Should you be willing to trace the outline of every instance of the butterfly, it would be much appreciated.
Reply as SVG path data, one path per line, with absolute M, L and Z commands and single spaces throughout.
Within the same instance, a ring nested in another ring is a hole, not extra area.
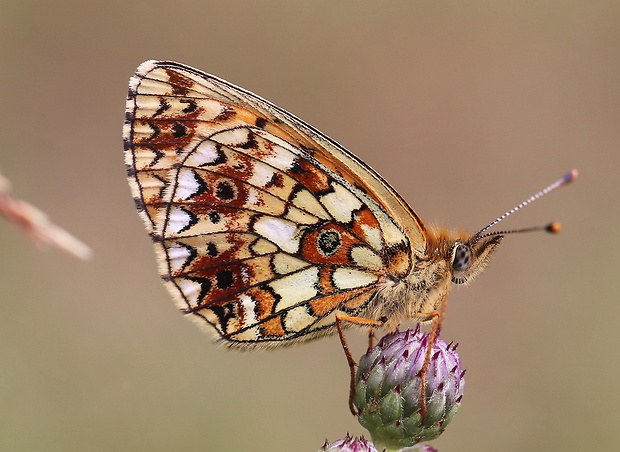
M 153 241 L 162 279 L 179 308 L 195 321 L 212 329 L 220 343 L 236 348 L 277 347 L 336 333 L 339 318 L 347 321 L 346 325 L 381 326 L 390 331 L 406 320 L 425 322 L 436 317 L 453 285 L 467 283 L 483 269 L 507 232 L 484 233 L 505 216 L 473 235 L 428 226 L 382 177 L 336 142 L 293 115 L 250 92 L 192 67 L 169 61 L 148 61 L 140 65 L 130 82 L 123 133 L 128 180 L 138 210 Z M 567 183 L 577 174 L 570 173 L 545 191 Z

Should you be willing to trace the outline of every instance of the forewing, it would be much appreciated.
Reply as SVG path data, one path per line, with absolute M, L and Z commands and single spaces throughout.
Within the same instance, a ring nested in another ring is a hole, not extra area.
M 156 247 L 162 277 L 178 305 L 202 323 L 209 323 L 228 345 L 281 344 L 296 339 L 306 339 L 331 331 L 338 312 L 354 315 L 366 306 L 384 278 L 404 277 L 412 266 L 412 253 L 424 246 L 422 226 L 406 206 L 378 176 L 334 142 L 291 115 L 248 92 L 189 67 L 170 62 L 148 61 L 140 66 L 130 84 L 124 135 L 129 181 L 136 204 Z M 405 215 L 404 224 L 394 222 L 393 215 Z

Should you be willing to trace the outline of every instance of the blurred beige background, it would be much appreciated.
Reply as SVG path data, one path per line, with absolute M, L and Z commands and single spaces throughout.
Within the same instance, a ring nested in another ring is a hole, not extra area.
M 433 443 L 441 451 L 618 450 L 620 442 L 619 277 L 620 235 L 619 188 L 620 138 L 620 4 L 614 0 L 592 1 L 299 1 L 5 1 L 0 1 L 0 137 L 0 168 L 14 184 L 14 194 L 34 203 L 95 249 L 96 259 L 85 264 L 54 250 L 40 251 L 11 226 L 0 220 L 0 451 L 316 451 L 324 441 L 364 432 L 346 408 L 348 369 L 335 337 L 281 351 L 242 353 L 223 350 L 177 312 L 159 280 L 151 244 L 136 213 L 125 178 L 121 134 L 127 83 L 137 65 L 147 59 L 170 59 L 195 66 L 255 92 L 308 121 L 353 151 L 390 181 L 426 221 L 476 230 L 572 168 L 580 169 L 581 179 L 505 221 L 503 227 L 528 226 L 558 219 L 565 227 L 561 235 L 533 234 L 507 238 L 489 269 L 469 287 L 453 290 L 443 337 L 457 342 L 468 377 L 462 410 L 442 437 Z M 356 355 L 363 353 L 365 334 L 350 333 Z

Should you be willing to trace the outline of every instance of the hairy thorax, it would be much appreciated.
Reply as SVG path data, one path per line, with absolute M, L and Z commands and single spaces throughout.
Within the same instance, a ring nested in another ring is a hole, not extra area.
M 410 273 L 404 278 L 384 278 L 374 299 L 369 305 L 363 317 L 384 322 L 384 328 L 389 331 L 397 329 L 400 324 L 407 321 L 423 322 L 431 320 L 430 313 L 439 309 L 442 303 L 448 294 L 451 283 L 450 278 L 450 273 L 447 262 L 442 259 L 427 259 L 418 261 Z
M 386 272 L 378 285 L 377 293 L 362 315 L 366 318 L 381 321 L 386 330 L 395 330 L 402 322 L 411 321 L 422 323 L 433 319 L 433 311 L 439 311 L 446 298 L 453 283 L 460 284 L 469 282 L 476 274 L 480 272 L 501 240 L 501 236 L 489 237 L 472 244 L 472 236 L 462 231 L 456 232 L 440 228 L 426 228 L 426 249 L 422 252 L 411 252 L 412 263 L 404 273 Z M 460 259 L 455 267 L 455 257 L 459 248 L 465 248 L 470 258 L 465 266 Z

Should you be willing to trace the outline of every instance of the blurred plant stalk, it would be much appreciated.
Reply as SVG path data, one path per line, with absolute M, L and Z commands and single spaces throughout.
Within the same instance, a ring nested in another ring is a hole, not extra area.
M 15 198 L 9 195 L 12 184 L 0 173 L 0 213 L 8 220 L 15 225 L 31 240 L 39 245 L 55 247 L 79 259 L 88 260 L 92 258 L 93 252 L 91 248 L 62 228 L 51 222 L 48 216 L 42 211 L 31 204 L 23 200 Z

